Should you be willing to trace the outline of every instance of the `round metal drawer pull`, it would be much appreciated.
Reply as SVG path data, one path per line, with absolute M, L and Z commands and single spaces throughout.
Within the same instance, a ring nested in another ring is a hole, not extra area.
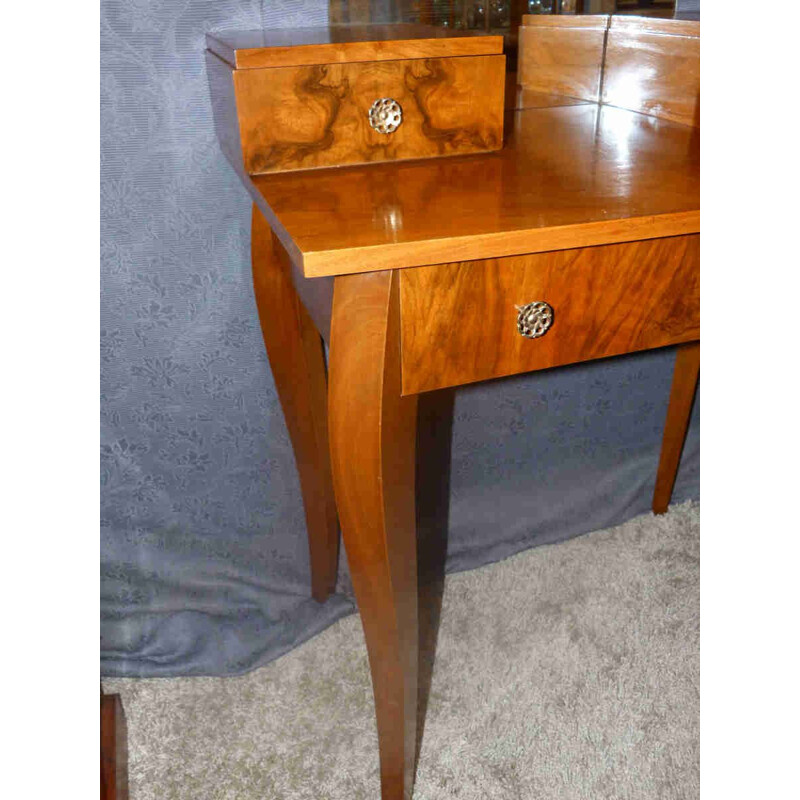
M 372 128 L 378 132 L 384 134 L 389 134 L 395 131 L 401 125 L 403 117 L 402 109 L 398 102 L 391 98 L 381 98 L 373 102 L 369 110 L 369 122 Z
M 543 336 L 551 327 L 553 320 L 553 309 L 549 304 L 543 301 L 535 301 L 522 306 L 514 306 L 518 310 L 517 327 L 519 332 L 523 337 L 534 339 Z

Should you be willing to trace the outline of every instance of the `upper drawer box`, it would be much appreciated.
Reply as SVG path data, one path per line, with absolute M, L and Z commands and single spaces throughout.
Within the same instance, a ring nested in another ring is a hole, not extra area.
M 209 35 L 207 59 L 216 123 L 223 147 L 236 168 L 252 175 L 301 169 L 493 151 L 502 147 L 505 63 L 500 36 L 453 36 L 445 29 L 413 25 L 388 25 Z

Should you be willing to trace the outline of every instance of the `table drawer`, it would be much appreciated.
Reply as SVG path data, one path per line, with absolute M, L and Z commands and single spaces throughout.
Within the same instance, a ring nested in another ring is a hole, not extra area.
M 499 55 L 416 59 L 374 62 L 321 64 L 308 66 L 235 70 L 233 76 L 245 171 L 252 174 L 361 163 L 492 151 L 502 148 L 505 56 Z M 370 110 L 374 103 L 388 97 L 397 103 L 388 122 L 398 124 L 397 129 L 381 132 L 370 124 Z M 402 116 L 395 115 L 398 106 Z
M 404 269 L 400 281 L 403 393 L 409 394 L 699 339 L 699 234 L 495 259 Z M 526 338 L 518 329 L 518 309 L 539 300 L 552 308 L 551 326 L 539 338 Z

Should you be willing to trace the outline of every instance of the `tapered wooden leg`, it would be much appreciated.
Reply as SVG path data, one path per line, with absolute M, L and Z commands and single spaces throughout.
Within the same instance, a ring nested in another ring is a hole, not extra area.
M 261 213 L 254 204 L 252 220 L 251 250 L 255 294 L 262 331 L 274 379 L 294 450 L 304 503 L 310 552 L 312 596 L 321 603 L 334 591 L 337 572 L 339 535 L 330 466 L 327 423 L 327 391 L 324 355 L 321 337 L 297 295 L 292 282 L 288 257 Z
M 419 629 L 419 663 L 416 755 L 418 760 L 424 741 L 425 725 L 431 689 L 443 600 L 449 524 L 452 431 L 454 412 L 455 389 L 448 388 L 419 395 L 417 424 L 416 495 L 417 514 Z
M 653 511 L 657 514 L 665 513 L 669 505 L 689 422 L 695 392 L 699 377 L 700 349 L 699 341 L 679 346 L 674 367 L 672 385 L 664 432 L 653 500 Z
M 411 797 L 415 755 L 418 649 L 416 533 L 415 528 L 415 491 L 416 397 L 401 397 L 398 275 L 389 271 L 336 277 L 331 334 L 329 409 L 333 477 L 344 541 L 368 649 L 376 710 L 380 755 L 382 800 L 403 800 Z

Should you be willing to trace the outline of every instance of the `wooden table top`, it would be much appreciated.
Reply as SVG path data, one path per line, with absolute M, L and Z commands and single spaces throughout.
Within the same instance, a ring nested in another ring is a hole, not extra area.
M 589 104 L 521 109 L 510 113 L 506 121 L 506 147 L 497 153 L 256 176 L 252 179 L 264 202 L 262 210 L 296 264 L 307 277 L 313 277 L 497 257 L 699 232 L 699 129 L 625 110 Z

